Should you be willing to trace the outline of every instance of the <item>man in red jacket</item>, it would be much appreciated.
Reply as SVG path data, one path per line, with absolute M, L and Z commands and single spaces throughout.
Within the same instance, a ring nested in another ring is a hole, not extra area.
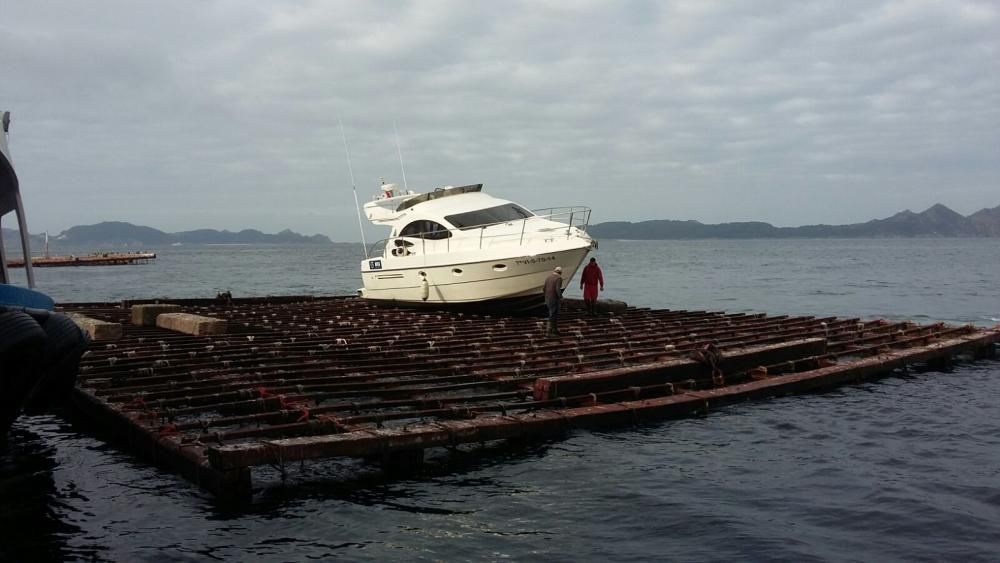
M 600 291 L 604 291 L 604 282 L 602 270 L 597 263 L 595 258 L 591 258 L 589 263 L 582 272 L 580 286 L 583 291 L 583 296 L 588 315 L 593 316 L 596 314 L 596 301 L 598 297 L 598 286 Z

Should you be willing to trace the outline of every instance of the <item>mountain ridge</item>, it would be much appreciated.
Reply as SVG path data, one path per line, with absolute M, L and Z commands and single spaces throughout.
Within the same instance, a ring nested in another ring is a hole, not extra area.
M 596 238 L 646 240 L 695 239 L 719 238 L 728 239 L 759 238 L 901 238 L 924 237 L 1000 237 L 1000 205 L 994 208 L 984 208 L 966 217 L 938 203 L 917 214 L 908 209 L 882 219 L 874 219 L 866 222 L 842 225 L 807 225 L 796 227 L 775 227 L 769 223 L 756 221 L 707 224 L 698 221 L 661 219 L 636 222 L 620 221 L 597 223 L 588 227 L 588 233 Z
M 287 229 L 275 234 L 270 234 L 254 229 L 245 229 L 235 233 L 227 230 L 201 229 L 169 233 L 150 227 L 119 221 L 111 221 L 89 225 L 75 226 L 65 230 L 55 236 L 49 236 L 50 244 L 62 245 L 123 246 L 162 246 L 176 244 L 333 244 L 327 236 L 317 234 L 310 236 L 300 234 Z M 4 228 L 2 233 L 5 247 L 19 246 L 19 233 L 14 229 Z M 38 249 L 44 242 L 44 235 L 31 234 L 31 246 Z
M 919 213 L 907 209 L 885 218 L 844 225 L 817 224 L 794 227 L 777 227 L 762 221 L 748 221 L 708 224 L 693 220 L 608 221 L 591 225 L 587 231 L 596 238 L 649 240 L 691 239 L 802 238 L 901 238 L 924 237 L 1000 237 L 1000 206 L 982 209 L 967 216 L 960 215 L 940 202 Z M 246 229 L 236 232 L 206 228 L 169 233 L 151 227 L 118 221 L 111 221 L 90 225 L 74 226 L 49 239 L 55 245 L 126 246 L 160 246 L 178 244 L 334 244 L 324 235 L 304 235 L 285 229 L 275 234 L 264 233 L 256 229 Z M 19 248 L 18 230 L 4 227 L 2 231 L 4 246 L 10 249 Z M 44 242 L 44 235 L 34 233 L 31 237 L 32 248 L 40 248 Z

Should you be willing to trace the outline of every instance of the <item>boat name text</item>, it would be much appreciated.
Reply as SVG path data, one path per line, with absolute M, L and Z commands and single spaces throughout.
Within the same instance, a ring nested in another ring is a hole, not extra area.
M 515 264 L 519 265 L 523 265 L 541 263 L 557 260 L 553 254 L 549 256 L 528 258 L 529 259 L 515 260 Z

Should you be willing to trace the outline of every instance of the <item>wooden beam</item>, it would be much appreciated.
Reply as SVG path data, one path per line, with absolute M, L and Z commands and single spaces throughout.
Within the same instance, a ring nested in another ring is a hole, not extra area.
M 678 358 L 643 365 L 624 367 L 563 376 L 538 378 L 534 387 L 534 400 L 548 400 L 563 396 L 574 396 L 636 386 L 645 386 L 660 383 L 702 378 L 712 375 L 710 366 L 688 358 Z M 741 372 L 757 367 L 824 354 L 826 350 L 826 338 L 809 338 L 777 344 L 725 350 L 719 366 L 723 374 Z

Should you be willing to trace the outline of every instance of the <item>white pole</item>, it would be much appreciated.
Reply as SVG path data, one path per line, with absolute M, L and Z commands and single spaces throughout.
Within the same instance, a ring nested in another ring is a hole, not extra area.
M 366 260 L 368 257 L 368 249 L 364 234 L 361 213 L 351 161 L 348 145 L 342 122 L 338 115 L 338 122 L 342 135 L 352 186 L 356 207 L 360 233 L 365 254 Z
M 401 167 L 402 177 L 404 184 L 404 190 L 408 191 L 408 187 L 405 174 L 405 170 L 401 153 L 400 141 L 395 119 L 393 122 L 395 135 L 396 139 L 397 149 L 399 157 Z
M 24 256 L 24 260 L 27 280 L 29 288 L 34 288 L 35 284 L 32 261 L 31 262 L 30 237 L 26 221 L 26 217 L 20 192 L 19 190 L 15 192 L 16 214 L 19 224 L 22 241 L 22 251 Z
M 28 286 L 30 288 L 34 288 L 35 284 L 30 246 L 30 235 L 28 229 L 24 207 L 18 185 L 14 191 L 15 214 L 18 221 L 22 247 L 22 252 L 24 259 L 24 264 Z M 0 118 L 2 123 L 3 145 L 9 150 L 9 133 L 10 113 L 5 111 Z M 9 160 L 8 164 L 13 168 L 14 165 L 12 157 L 8 154 Z

